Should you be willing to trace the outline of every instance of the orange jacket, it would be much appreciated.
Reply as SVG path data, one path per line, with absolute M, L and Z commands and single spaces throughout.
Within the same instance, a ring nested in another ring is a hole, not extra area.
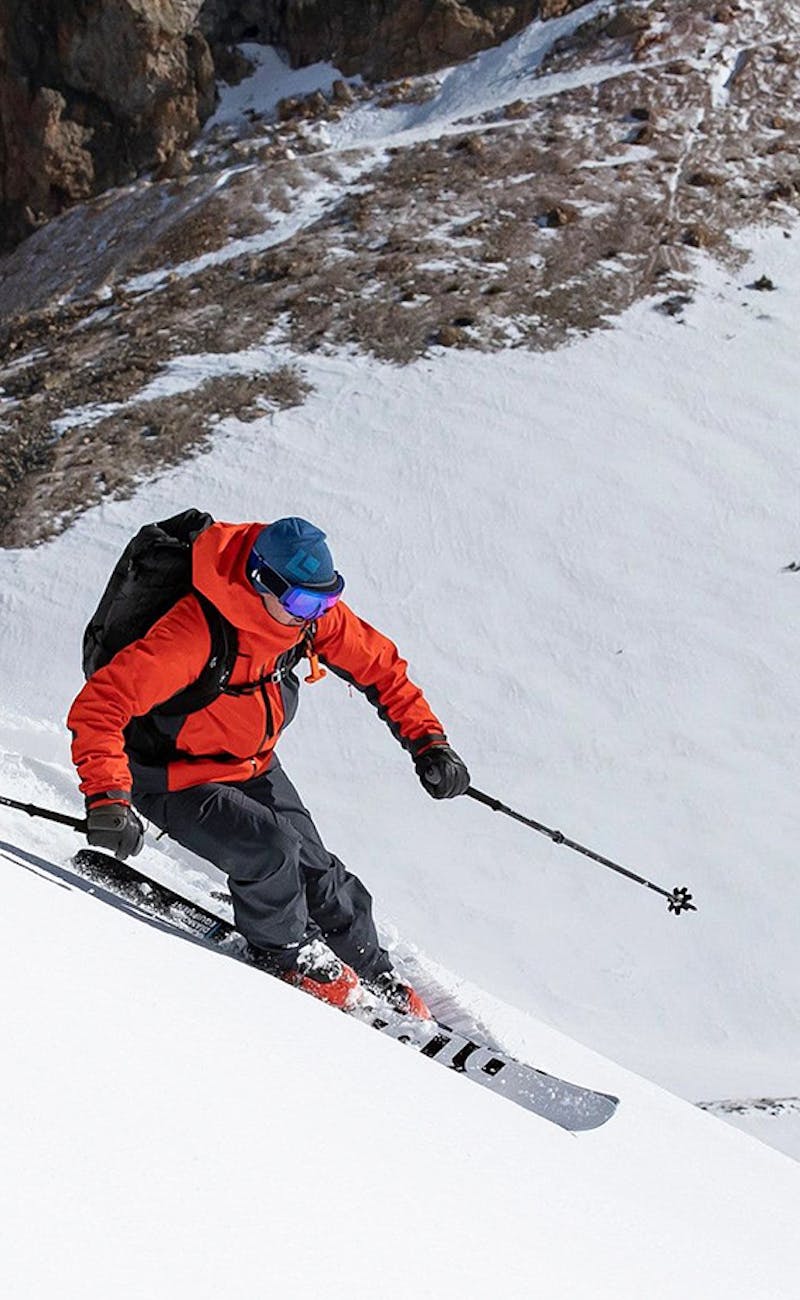
M 266 770 L 281 729 L 291 721 L 296 705 L 297 679 L 293 676 L 250 693 L 221 695 L 202 710 L 168 721 L 172 755 L 167 761 L 153 763 L 126 740 L 125 729 L 198 678 L 209 658 L 211 642 L 207 620 L 195 595 L 187 595 L 169 610 L 144 637 L 126 647 L 88 680 L 71 707 L 67 723 L 73 734 L 72 753 L 84 795 L 92 796 L 108 792 L 128 796 L 133 782 L 141 790 L 176 790 L 211 781 L 243 781 Z M 274 672 L 277 660 L 301 640 L 305 628 L 283 625 L 272 619 L 245 575 L 245 565 L 255 538 L 264 525 L 215 523 L 199 536 L 193 547 L 193 584 L 238 631 L 238 652 L 228 685 L 238 687 Z M 323 663 L 365 692 L 401 743 L 414 754 L 435 739 L 444 741 L 443 729 L 419 689 L 407 678 L 407 665 L 391 641 L 355 615 L 343 601 L 319 618 L 313 646 Z

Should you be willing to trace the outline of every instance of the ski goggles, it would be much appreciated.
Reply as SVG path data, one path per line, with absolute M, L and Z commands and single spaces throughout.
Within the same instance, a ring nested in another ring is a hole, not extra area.
M 345 584 L 341 574 L 336 574 L 333 587 L 329 584 L 327 590 L 296 584 L 292 584 L 254 555 L 252 555 L 247 571 L 250 582 L 259 593 L 270 593 L 277 597 L 282 607 L 292 616 L 307 621 L 312 621 L 332 609 L 340 599 Z

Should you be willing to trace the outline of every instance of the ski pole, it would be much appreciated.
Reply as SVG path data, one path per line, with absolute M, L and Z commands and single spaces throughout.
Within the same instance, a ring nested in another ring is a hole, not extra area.
M 692 902 L 692 896 L 686 887 L 677 887 L 669 891 L 586 847 L 564 836 L 561 831 L 552 829 L 515 811 L 488 795 L 471 786 L 466 790 L 467 795 L 493 810 L 504 814 L 551 838 L 555 843 L 564 845 L 667 898 L 669 911 L 679 915 L 682 911 L 698 910 Z
M 19 810 L 33 817 L 39 817 L 66 825 L 80 832 L 86 832 L 86 820 L 78 818 L 51 810 L 32 804 L 26 804 L 0 795 L 0 804 Z

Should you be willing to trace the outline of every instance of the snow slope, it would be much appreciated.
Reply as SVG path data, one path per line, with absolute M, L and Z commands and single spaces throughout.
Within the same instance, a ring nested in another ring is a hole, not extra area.
M 67 887 L 33 854 L 26 869 L 3 860 L 5 917 L 36 917 L 22 944 L 4 945 L 0 958 L 5 998 L 3 1093 L 3 1293 L 9 1300 L 207 1297 L 230 1293 L 291 1294 L 337 1300 L 378 1291 L 389 1300 L 483 1294 L 626 1300 L 720 1296 L 790 1300 L 800 1262 L 795 1216 L 800 1171 L 795 1163 L 555 1034 L 528 1025 L 536 1050 L 623 1094 L 622 1107 L 612 1124 L 578 1139 L 492 1096 L 269 978 Z

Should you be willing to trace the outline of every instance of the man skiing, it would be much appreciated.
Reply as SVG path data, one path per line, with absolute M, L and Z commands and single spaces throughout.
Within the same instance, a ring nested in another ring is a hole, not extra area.
M 124 858 L 141 851 L 144 828 L 134 808 L 175 840 L 227 872 L 236 923 L 259 964 L 337 1007 L 349 1004 L 361 981 L 398 1010 L 428 1016 L 423 1000 L 393 969 L 377 938 L 368 890 L 326 847 L 274 751 L 280 734 L 296 712 L 299 683 L 293 669 L 303 653 L 310 659 L 312 681 L 323 675 L 319 661 L 364 692 L 413 759 L 421 784 L 437 800 L 466 793 L 470 776 L 391 641 L 362 620 L 341 600 L 345 581 L 335 569 L 323 532 L 303 519 L 291 516 L 266 525 L 213 523 L 192 542 L 192 592 L 182 597 L 141 637 L 120 650 L 90 677 L 69 710 L 73 757 L 86 801 L 88 843 Z M 208 606 L 235 630 L 235 657 L 224 685 L 209 703 L 186 713 L 167 704 L 200 678 L 213 655 Z

